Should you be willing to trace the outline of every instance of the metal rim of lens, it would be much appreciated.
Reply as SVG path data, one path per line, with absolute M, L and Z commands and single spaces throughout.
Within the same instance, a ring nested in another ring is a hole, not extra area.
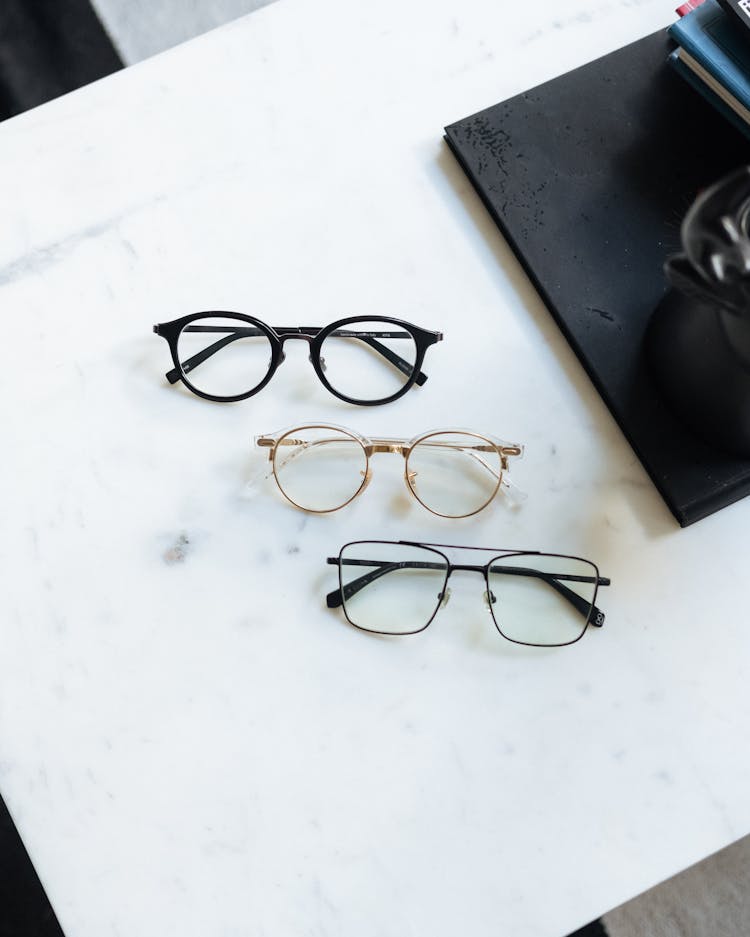
M 420 504 L 436 516 L 452 519 L 459 519 L 474 516 L 488 506 L 496 496 L 502 482 L 503 473 L 501 456 L 498 446 L 493 440 L 478 433 L 461 430 L 440 430 L 431 432 L 420 437 L 412 443 L 407 452 L 405 462 L 405 481 L 408 489 Z M 462 435 L 481 440 L 492 446 L 501 461 L 499 476 L 496 484 L 491 494 L 478 508 L 463 514 L 446 514 L 438 511 L 428 505 L 417 494 L 409 480 L 409 459 L 416 448 L 426 440 L 436 436 L 443 436 L 445 435 Z
M 308 513 L 321 514 L 333 513 L 347 506 L 361 493 L 369 480 L 370 469 L 367 451 L 362 441 L 351 432 L 343 428 L 327 424 L 306 424 L 286 431 L 279 437 L 274 446 L 272 467 L 275 480 L 279 489 L 285 498 L 295 507 Z M 351 439 L 359 445 L 362 450 L 365 460 L 365 472 L 361 483 L 357 490 L 345 501 L 335 507 L 323 509 L 316 509 L 303 506 L 296 502 L 285 490 L 279 478 L 277 471 L 276 460 L 281 441 L 293 433 L 314 429 L 323 429 L 340 433 Z
M 498 560 L 524 556 L 547 557 L 558 559 L 573 560 L 584 563 L 592 568 L 595 581 L 594 590 L 590 605 L 589 615 L 579 635 L 574 640 L 552 644 L 544 644 L 522 641 L 508 636 L 502 629 L 495 615 L 493 603 L 489 603 L 490 614 L 497 630 L 502 637 L 511 642 L 523 646 L 549 648 L 568 646 L 579 641 L 589 627 L 591 616 L 591 610 L 595 607 L 598 590 L 599 570 L 596 564 L 589 560 L 581 557 L 551 553 L 544 553 L 529 551 L 521 551 L 516 553 L 506 554 L 498 554 L 489 561 L 485 569 L 485 579 L 487 590 L 491 591 L 489 576 L 492 564 Z
M 179 372 L 181 381 L 195 394 L 204 398 L 217 401 L 232 402 L 248 398 L 259 392 L 270 380 L 278 365 L 277 356 L 276 337 L 267 325 L 261 321 L 245 314 L 226 311 L 227 312 L 209 313 L 205 312 L 196 314 L 184 322 L 174 338 L 173 354 L 175 366 Z M 187 373 L 183 370 L 180 358 L 179 343 L 183 334 L 188 327 L 203 319 L 210 319 L 228 318 L 247 323 L 258 328 L 268 341 L 271 351 L 271 361 L 267 371 L 262 380 L 250 389 L 239 394 L 227 395 L 217 395 L 201 389 L 190 380 Z
M 411 631 L 397 632 L 389 632 L 366 628 L 355 623 L 349 616 L 344 595 L 344 586 L 342 574 L 343 565 L 341 561 L 344 556 L 344 552 L 349 548 L 367 544 L 393 546 L 402 546 L 413 549 L 417 548 L 439 556 L 445 564 L 445 573 L 440 594 L 444 593 L 448 582 L 450 562 L 447 556 L 435 548 L 414 544 L 400 544 L 394 541 L 375 540 L 355 541 L 344 545 L 339 552 L 338 574 L 342 603 L 341 607 L 347 622 L 357 629 L 366 633 L 394 637 L 408 636 L 420 633 L 427 629 L 439 612 L 442 599 L 439 599 L 431 616 L 424 626 Z

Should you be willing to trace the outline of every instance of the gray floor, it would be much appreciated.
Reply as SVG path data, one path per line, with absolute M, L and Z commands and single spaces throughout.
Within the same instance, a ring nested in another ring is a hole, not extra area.
M 92 0 L 92 4 L 126 65 L 130 65 L 264 6 L 273 0 Z
M 750 932 L 750 837 L 747 837 L 605 915 L 603 920 L 610 937 L 746 937 Z
M 603 920 L 611 937 L 748 937 L 750 933 L 750 836 L 605 915 Z M 91 0 L 123 61 L 129 65 L 155 54 L 266 5 L 273 0 Z

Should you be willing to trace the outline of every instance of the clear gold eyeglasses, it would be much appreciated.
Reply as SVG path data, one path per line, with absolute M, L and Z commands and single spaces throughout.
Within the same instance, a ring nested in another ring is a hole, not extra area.
M 256 437 L 256 446 L 268 448 L 274 478 L 284 497 L 297 507 L 312 513 L 329 513 L 344 507 L 365 490 L 372 477 L 370 459 L 376 453 L 400 454 L 404 460 L 404 477 L 408 491 L 426 508 L 436 515 L 449 518 L 469 517 L 484 509 L 501 489 L 517 499 L 524 496 L 512 485 L 508 476 L 509 460 L 523 455 L 523 446 L 469 430 L 447 429 L 428 431 L 409 440 L 387 437 L 369 438 L 339 426 L 323 424 L 310 424 Z

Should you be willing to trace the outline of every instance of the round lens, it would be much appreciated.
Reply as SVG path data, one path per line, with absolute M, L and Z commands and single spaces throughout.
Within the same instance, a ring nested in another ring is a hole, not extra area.
M 497 627 L 501 634 L 512 641 L 540 646 L 557 646 L 572 643 L 581 637 L 587 625 L 596 593 L 597 571 L 595 565 L 583 559 L 546 555 L 522 554 L 498 557 L 490 563 L 488 575 L 490 608 Z
M 362 542 L 345 546 L 340 558 L 341 581 L 344 591 L 344 609 L 349 622 L 364 630 L 387 634 L 408 634 L 423 630 L 434 616 L 444 593 L 447 571 L 447 563 L 444 557 L 435 551 L 411 545 L 371 542 Z
M 271 366 L 272 358 L 272 346 L 268 337 L 262 329 L 245 320 L 226 317 L 217 316 L 193 320 L 182 329 L 178 338 L 177 349 L 181 370 L 191 385 L 201 392 L 218 397 L 233 397 L 250 393 L 265 379 Z
M 321 513 L 333 511 L 347 504 L 363 487 L 367 478 L 368 459 L 363 446 L 357 438 L 340 429 L 326 426 L 307 426 L 291 430 L 278 440 L 274 453 L 274 472 L 278 485 L 286 497 L 297 506 L 306 510 Z
M 370 402 L 389 398 L 398 393 L 411 378 L 414 372 L 417 353 L 416 343 L 412 334 L 395 324 L 374 320 L 344 324 L 329 333 L 323 341 L 320 352 L 321 367 L 329 384 L 336 392 L 355 401 Z
M 436 514 L 454 518 L 468 516 L 484 508 L 492 499 L 499 488 L 502 472 L 501 459 L 496 445 L 484 437 L 462 432 L 442 432 L 430 434 L 417 441 L 409 453 L 406 464 L 407 481 L 413 493 L 422 504 Z

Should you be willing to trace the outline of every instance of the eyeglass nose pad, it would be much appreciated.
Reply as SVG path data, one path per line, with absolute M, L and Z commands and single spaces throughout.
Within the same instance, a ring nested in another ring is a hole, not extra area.
M 483 594 L 484 603 L 489 609 L 497 601 L 496 597 L 491 590 L 485 590 Z
M 369 467 L 365 473 L 360 470 L 360 475 L 364 475 L 364 481 L 361 489 L 359 490 L 362 492 L 367 488 L 371 480 L 372 476 L 372 472 Z
M 408 485 L 413 489 L 416 489 L 416 478 L 418 474 L 416 471 L 409 471 L 406 476 Z
M 285 351 L 282 348 L 279 359 L 279 364 L 283 363 L 285 361 L 286 357 Z M 272 362 L 269 359 L 268 367 L 270 368 Z
M 438 594 L 439 602 L 439 607 L 444 607 L 448 604 L 451 594 L 450 587 L 447 587 L 444 591 Z
M 321 370 L 325 373 L 327 369 L 326 367 L 325 358 L 321 355 L 319 355 L 319 361 Z M 313 361 L 312 357 L 313 356 L 309 355 L 309 360 L 312 364 Z

